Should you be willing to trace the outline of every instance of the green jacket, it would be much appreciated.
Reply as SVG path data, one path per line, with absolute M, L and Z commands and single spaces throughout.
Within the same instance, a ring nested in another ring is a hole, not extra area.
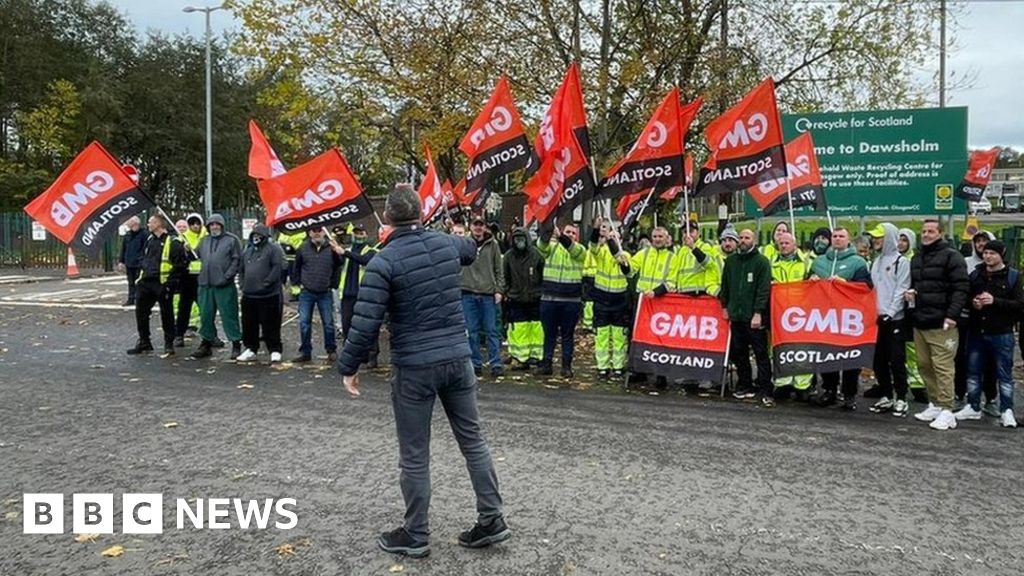
M 857 281 L 870 283 L 870 273 L 866 261 L 858 255 L 855 248 L 851 244 L 845 250 L 838 252 L 831 246 L 825 254 L 815 259 L 811 267 L 811 274 L 815 275 L 822 279 L 827 279 L 835 276 L 847 281 Z
M 478 294 L 491 295 L 504 292 L 504 273 L 501 250 L 497 242 L 489 232 L 485 232 L 483 238 L 478 241 L 474 238 L 470 237 L 476 246 L 477 256 L 473 263 L 467 266 L 462 266 L 460 274 L 460 286 L 463 291 Z
M 754 249 L 745 253 L 738 251 L 728 257 L 725 261 L 719 298 L 729 314 L 730 321 L 749 322 L 755 313 L 761 313 L 763 324 L 768 325 L 768 311 L 770 287 L 772 276 L 771 266 L 767 258 Z

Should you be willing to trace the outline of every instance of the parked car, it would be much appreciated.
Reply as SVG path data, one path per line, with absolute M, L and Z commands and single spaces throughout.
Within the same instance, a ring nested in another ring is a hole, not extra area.
M 975 202 L 969 202 L 969 209 L 972 214 L 982 214 L 987 215 L 992 213 L 992 205 L 989 199 L 983 197 L 979 200 Z

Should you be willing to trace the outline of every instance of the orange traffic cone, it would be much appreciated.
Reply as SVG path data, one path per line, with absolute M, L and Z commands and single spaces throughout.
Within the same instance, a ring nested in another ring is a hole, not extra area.
M 79 271 L 74 254 L 70 246 L 69 245 L 67 255 L 67 278 L 77 278 L 79 275 Z

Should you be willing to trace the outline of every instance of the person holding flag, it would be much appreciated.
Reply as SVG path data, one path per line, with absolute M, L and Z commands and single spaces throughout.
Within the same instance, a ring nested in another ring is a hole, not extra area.
M 837 227 L 832 231 L 831 246 L 823 256 L 815 259 L 811 268 L 810 279 L 853 282 L 862 282 L 870 286 L 872 285 L 871 275 L 866 262 L 851 244 L 848 229 L 841 227 Z M 848 411 L 856 410 L 856 397 L 858 392 L 860 367 L 839 372 L 829 372 L 821 375 L 823 391 L 816 401 L 819 406 L 830 406 L 836 404 L 841 378 L 843 399 L 842 409 Z
M 795 282 L 802 282 L 806 277 L 809 270 L 809 264 L 807 258 L 798 250 L 794 236 L 788 232 L 781 233 L 776 241 L 778 248 L 770 260 L 773 284 Z M 776 377 L 774 381 L 775 387 L 775 398 L 780 399 L 785 399 L 789 397 L 791 392 L 795 393 L 797 400 L 802 402 L 807 400 L 808 391 L 812 385 L 813 375 L 809 374 L 801 374 L 785 377 Z
M 148 234 L 141 229 L 141 221 L 136 215 L 126 221 L 125 226 L 127 230 L 122 239 L 121 247 L 117 265 L 118 271 L 126 275 L 128 283 L 128 296 L 123 306 L 127 307 L 134 306 L 136 301 L 136 285 L 141 269 L 141 261 Z
M 721 284 L 721 271 L 718 265 L 717 256 L 717 249 L 711 244 L 700 239 L 699 223 L 695 220 L 689 220 L 687 229 L 683 230 L 683 244 L 675 253 L 669 274 L 668 285 L 671 291 L 697 296 L 706 294 L 717 297 Z
M 175 333 L 173 310 L 173 297 L 181 277 L 186 271 L 188 259 L 183 243 L 179 237 L 169 234 L 170 224 L 162 214 L 154 214 L 147 220 L 147 227 L 150 233 L 144 246 L 141 261 L 141 269 L 137 289 L 135 312 L 138 335 L 137 344 L 126 352 L 130 355 L 136 355 L 153 350 L 150 327 L 150 315 L 154 304 L 159 306 L 161 323 L 164 333 L 164 356 L 175 355 L 174 345 Z
M 560 375 L 564 378 L 573 378 L 572 368 L 575 339 L 575 329 L 581 314 L 582 269 L 587 251 L 578 241 L 578 228 L 570 223 L 561 230 L 555 225 L 542 231 L 537 243 L 538 250 L 544 259 L 541 305 L 541 317 L 544 333 L 544 356 L 536 374 L 541 376 L 553 374 L 553 359 L 556 340 L 560 338 L 562 359 Z
M 318 310 L 323 329 L 325 350 L 327 354 L 326 364 L 333 365 L 337 358 L 337 349 L 334 316 L 332 287 L 340 284 L 340 270 L 343 263 L 342 248 L 324 227 L 311 229 L 306 240 L 296 253 L 293 283 L 302 287 L 299 297 L 299 311 L 300 343 L 299 354 L 293 360 L 296 364 L 312 361 L 312 316 L 314 308 Z
M 675 252 L 669 245 L 670 240 L 669 231 L 665 228 L 660 226 L 654 228 L 651 233 L 651 245 L 638 251 L 630 260 L 630 269 L 632 274 L 636 279 L 635 292 L 651 296 L 661 287 L 664 292 L 668 291 L 667 284 L 671 276 L 672 264 Z
M 366 267 L 380 249 L 380 244 L 369 244 L 367 240 L 368 236 L 365 225 L 361 223 L 352 224 L 352 244 L 350 248 L 342 247 L 341 255 L 345 258 L 341 268 L 339 285 L 340 297 L 340 313 L 342 336 L 346 338 L 351 325 L 355 304 L 358 299 L 359 284 L 362 280 Z M 376 340 L 368 361 L 367 367 L 373 369 L 377 367 L 379 350 Z
M 594 305 L 595 357 L 599 378 L 623 378 L 627 360 L 628 332 L 631 318 L 628 291 L 628 278 L 630 274 L 630 255 L 623 250 L 619 236 L 610 223 L 598 217 L 594 222 L 589 249 L 594 268 L 594 283 L 590 293 Z

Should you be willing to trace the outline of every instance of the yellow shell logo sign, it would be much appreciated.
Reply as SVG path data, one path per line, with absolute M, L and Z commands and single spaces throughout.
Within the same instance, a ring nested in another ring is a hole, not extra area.
M 935 186 L 935 210 L 952 210 L 953 204 L 953 187 L 949 184 L 940 184 Z

